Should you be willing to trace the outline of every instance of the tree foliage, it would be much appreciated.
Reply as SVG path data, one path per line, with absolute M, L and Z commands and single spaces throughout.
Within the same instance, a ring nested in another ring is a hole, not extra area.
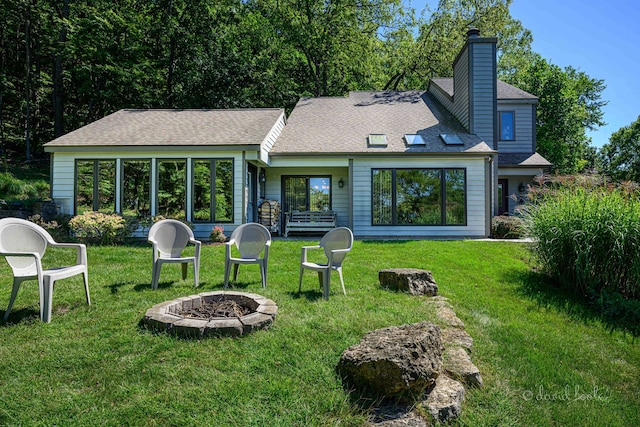
M 352 90 L 414 89 L 426 87 L 430 77 L 451 75 L 454 60 L 470 27 L 479 28 L 484 36 L 498 37 L 499 71 L 517 82 L 527 82 L 531 59 L 531 33 L 508 13 L 512 0 L 441 0 L 433 12 L 418 19 L 402 0 L 155 0 L 92 0 L 13 0 L 0 7 L 0 154 L 26 158 L 42 156 L 42 144 L 122 108 L 216 108 L 279 107 L 291 110 L 301 96 L 341 96 Z M 550 109 L 575 111 L 578 117 L 598 102 L 589 97 L 602 91 L 584 73 L 564 70 L 571 75 L 571 97 L 555 99 L 549 95 Z M 593 126 L 601 120 L 596 107 L 595 113 L 579 119 L 583 126 Z M 579 128 L 561 139 L 584 147 Z M 542 128 L 543 148 L 557 135 L 546 135 Z M 549 85 L 522 87 L 535 94 Z M 549 160 L 564 159 L 563 151 Z M 548 107 L 541 100 L 540 111 Z
M 621 128 L 612 134 L 609 140 L 609 143 L 604 145 L 600 151 L 600 155 L 603 171 L 615 179 L 640 182 L 640 115 L 636 120 L 629 125 Z
M 505 81 L 539 97 L 536 122 L 538 152 L 553 163 L 555 171 L 562 174 L 576 173 L 588 166 L 589 148 L 590 139 L 586 132 L 604 124 L 602 107 L 607 103 L 600 98 L 605 86 L 603 80 L 591 78 L 585 73 L 570 66 L 563 69 L 547 61 L 539 55 L 534 54 L 526 65 L 520 67 L 512 73 L 502 76 Z

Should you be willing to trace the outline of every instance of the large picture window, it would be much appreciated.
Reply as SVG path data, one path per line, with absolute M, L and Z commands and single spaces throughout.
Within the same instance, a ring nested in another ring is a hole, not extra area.
M 183 219 L 186 217 L 186 160 L 158 160 L 158 172 L 157 209 L 157 213 L 165 217 Z
M 150 160 L 124 160 L 122 163 L 122 198 L 121 213 L 126 216 L 141 217 L 146 217 L 150 216 L 150 202 L 151 164 Z
M 75 214 L 81 214 L 87 211 L 96 211 L 110 213 L 115 211 L 115 160 L 76 160 Z
M 372 208 L 372 224 L 377 225 L 466 225 L 466 174 L 464 169 L 372 169 L 372 187 L 373 191 Z
M 194 175 L 193 190 L 193 218 L 194 222 L 233 222 L 233 160 L 229 159 L 207 159 L 205 160 L 194 160 L 193 165 Z
M 327 176 L 316 176 L 312 177 L 306 176 L 287 176 L 283 178 L 284 182 L 283 188 L 284 212 L 301 211 L 326 211 L 331 210 L 331 177 Z

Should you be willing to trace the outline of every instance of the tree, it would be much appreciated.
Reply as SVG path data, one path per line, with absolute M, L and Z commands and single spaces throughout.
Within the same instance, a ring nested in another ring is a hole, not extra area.
M 636 181 L 634 182 L 640 182 L 640 115 L 636 120 L 629 125 L 621 128 L 612 134 L 608 143 L 602 147 L 599 154 L 602 161 L 602 167 L 604 172 L 615 179 Z
M 510 16 L 509 7 L 512 0 L 440 0 L 437 7 L 425 22 L 420 23 L 419 35 L 415 43 L 411 43 L 409 34 L 402 38 L 391 40 L 391 47 L 395 50 L 401 50 L 404 54 L 389 61 L 389 78 L 384 89 L 413 89 L 425 86 L 430 78 L 451 76 L 453 71 L 452 66 L 457 54 L 465 43 L 467 31 L 472 27 L 480 30 L 482 37 L 498 37 L 498 48 L 499 68 L 510 73 L 516 66 L 531 54 L 532 33 L 522 27 L 521 23 Z
M 371 81 L 379 81 L 379 49 L 386 33 L 395 28 L 405 26 L 403 8 L 400 0 L 256 0 L 256 4 L 272 23 L 277 34 L 289 45 L 295 48 L 303 61 L 305 68 L 303 90 L 308 94 L 315 96 L 341 95 L 350 90 L 371 88 Z
M 502 76 L 504 80 L 538 97 L 536 124 L 537 142 L 537 151 L 553 164 L 556 172 L 563 174 L 577 173 L 588 166 L 588 149 L 590 140 L 586 132 L 604 124 L 602 107 L 607 103 L 600 98 L 605 86 L 603 80 L 591 78 L 585 73 L 569 66 L 562 69 L 558 66 L 550 63 L 539 55 L 535 54 L 530 62 L 512 73 Z

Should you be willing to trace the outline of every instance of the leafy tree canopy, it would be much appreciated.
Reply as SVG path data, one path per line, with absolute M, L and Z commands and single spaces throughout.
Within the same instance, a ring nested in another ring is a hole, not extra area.
M 580 169 L 588 141 L 585 130 L 602 123 L 600 94 L 605 85 L 572 68 L 559 69 L 531 52 L 532 35 L 508 12 L 512 0 L 440 0 L 436 8 L 420 18 L 401 0 L 159 0 L 83 1 L 61 0 L 14 0 L 0 8 L 0 149 L 5 158 L 9 154 L 26 157 L 42 155 L 42 144 L 122 108 L 208 108 L 281 107 L 290 111 L 301 96 L 341 96 L 352 90 L 410 89 L 425 88 L 429 78 L 451 76 L 454 57 L 463 45 L 469 27 L 479 28 L 483 36 L 498 37 L 498 67 L 502 78 L 540 97 L 538 112 L 538 134 L 540 151 L 563 171 Z
M 530 60 L 512 72 L 501 76 L 507 82 L 537 96 L 539 100 L 536 122 L 538 152 L 554 164 L 555 171 L 562 174 L 576 173 L 588 166 L 589 148 L 590 139 L 586 132 L 604 124 L 602 107 L 607 103 L 601 99 L 602 92 L 605 88 L 604 81 L 590 77 L 585 73 L 570 66 L 563 69 L 549 62 L 537 54 L 532 54 Z
M 636 120 L 629 125 L 621 128 L 612 134 L 608 143 L 601 148 L 600 153 L 603 171 L 607 174 L 616 179 L 640 182 L 640 115 Z

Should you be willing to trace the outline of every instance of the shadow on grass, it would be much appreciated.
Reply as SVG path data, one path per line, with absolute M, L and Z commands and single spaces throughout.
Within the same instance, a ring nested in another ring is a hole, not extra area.
M 549 275 L 530 270 L 528 271 L 510 271 L 505 274 L 505 278 L 510 282 L 520 284 L 516 292 L 536 302 L 538 306 L 551 307 L 561 312 L 567 313 L 571 318 L 586 323 L 590 323 L 594 321 L 598 321 L 604 324 L 610 332 L 619 331 L 632 336 L 633 340 L 640 335 L 640 311 L 632 305 L 638 302 L 631 302 L 616 300 L 615 296 L 602 296 L 598 298 L 590 298 L 558 285 Z
M 304 298 L 311 302 L 319 300 L 323 298 L 323 292 L 320 290 L 303 290 L 299 292 L 296 290 L 287 292 L 293 300 Z
M 1 312 L 3 313 L 0 316 L 0 327 L 8 327 L 14 324 L 20 323 L 24 321 L 40 321 L 40 312 L 31 308 L 22 308 L 24 309 L 12 310 L 7 321 L 3 321 L 6 310 Z

